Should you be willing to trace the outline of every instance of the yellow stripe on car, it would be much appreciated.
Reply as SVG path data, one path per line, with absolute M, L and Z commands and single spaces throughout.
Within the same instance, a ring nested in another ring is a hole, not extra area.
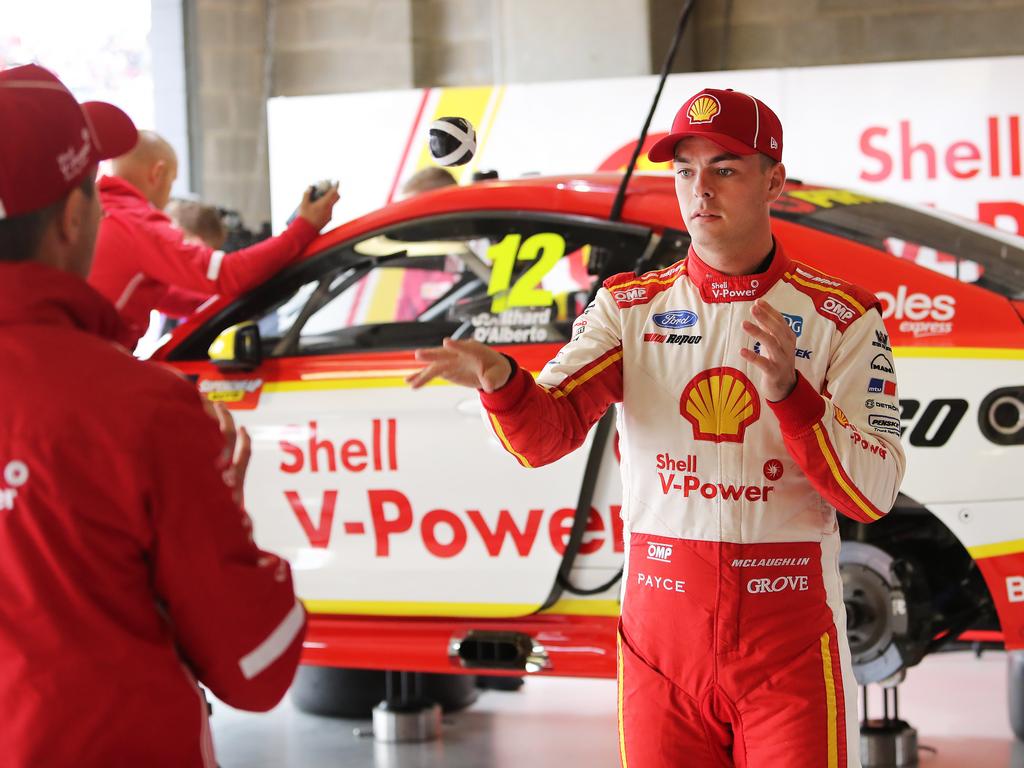
M 1024 539 L 967 547 L 970 555 L 976 560 L 980 559 L 1010 555 L 1024 552 Z
M 462 603 L 423 602 L 328 600 L 308 599 L 302 601 L 310 613 L 322 614 L 427 617 L 449 616 L 454 617 L 512 618 L 536 612 L 540 605 L 531 603 L 518 604 Z
M 908 358 L 968 359 L 989 359 L 1024 360 L 1024 349 L 1014 348 L 947 347 L 911 347 L 901 346 L 892 348 L 893 356 Z
M 302 601 L 309 612 L 317 614 L 428 617 L 436 616 L 502 618 L 520 617 L 538 612 L 541 604 L 527 603 L 514 603 L 510 604 L 492 603 L 398 602 L 306 599 Z M 545 615 L 565 615 L 613 617 L 619 614 L 619 605 L 617 601 L 603 600 L 561 600 L 541 613 Z M 588 604 L 592 605 L 593 609 L 586 609 Z

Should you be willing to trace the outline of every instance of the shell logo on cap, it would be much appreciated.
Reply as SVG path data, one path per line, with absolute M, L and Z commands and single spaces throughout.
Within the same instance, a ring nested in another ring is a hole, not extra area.
M 713 96 L 705 94 L 695 99 L 691 104 L 687 112 L 690 124 L 701 124 L 710 123 L 721 111 L 721 107 L 719 101 Z
M 684 389 L 680 402 L 680 414 L 692 424 L 694 439 L 716 442 L 742 442 L 746 428 L 758 420 L 760 413 L 760 397 L 750 380 L 739 370 L 729 367 L 708 369 L 694 377 Z

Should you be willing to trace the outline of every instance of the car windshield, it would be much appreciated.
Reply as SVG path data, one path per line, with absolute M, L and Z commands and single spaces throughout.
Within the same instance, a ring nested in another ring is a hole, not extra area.
M 962 281 L 971 283 L 1013 299 L 1024 299 L 1024 239 L 998 230 L 936 211 L 888 202 L 843 190 L 808 188 L 789 189 L 773 207 L 773 216 L 862 243 Z

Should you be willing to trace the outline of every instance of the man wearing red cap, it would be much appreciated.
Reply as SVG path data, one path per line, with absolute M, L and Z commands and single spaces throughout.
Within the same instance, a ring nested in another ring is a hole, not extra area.
M 102 213 L 94 182 L 98 161 L 127 152 L 138 138 L 130 118 L 112 105 L 95 102 L 80 105 L 52 73 L 33 65 L 0 71 L 0 299 L 0 655 L 0 760 L 5 766 L 41 768 L 140 766 L 176 768 L 215 765 L 205 700 L 197 679 L 234 707 L 267 710 L 281 698 L 294 676 L 305 628 L 305 613 L 295 598 L 288 564 L 256 547 L 240 498 L 250 441 L 221 410 L 223 435 L 193 387 L 172 372 L 137 361 L 116 341 L 122 329 L 116 309 L 85 282 Z
M 315 201 L 310 200 L 310 191 L 306 190 L 294 220 L 283 233 L 244 249 L 228 253 L 188 239 L 163 211 L 170 198 L 171 188 L 177 174 L 177 156 L 168 142 L 152 131 L 140 131 L 136 147 L 113 160 L 113 175 L 101 178 L 98 186 L 105 215 L 100 227 L 93 267 L 89 277 L 90 284 L 116 306 L 130 333 L 122 340 L 132 350 L 146 330 L 153 308 L 178 317 L 189 313 L 211 294 L 237 295 L 261 283 L 298 257 L 329 222 L 338 196 L 336 185 Z
M 478 389 L 496 436 L 524 467 L 549 463 L 578 447 L 610 404 L 622 403 L 618 412 L 626 549 L 618 655 L 621 760 L 629 768 L 687 765 L 756 768 L 833 768 L 859 766 L 856 690 L 845 631 L 836 511 L 866 524 L 884 516 L 897 496 L 905 466 L 899 433 L 883 415 L 899 410 L 892 373 L 881 384 L 871 362 L 881 355 L 894 370 L 877 300 L 869 292 L 789 259 L 771 233 L 769 207 L 783 190 L 782 128 L 774 112 L 753 96 L 729 90 L 707 89 L 689 99 L 675 117 L 671 133 L 651 148 L 650 160 L 673 163 L 679 207 L 692 241 L 687 259 L 655 273 L 617 275 L 607 279 L 567 344 L 535 381 L 513 361 L 476 342 L 446 340 L 443 348 L 418 353 L 429 365 L 409 380 L 419 387 L 435 376 Z M 668 334 L 687 336 L 685 344 L 667 344 Z

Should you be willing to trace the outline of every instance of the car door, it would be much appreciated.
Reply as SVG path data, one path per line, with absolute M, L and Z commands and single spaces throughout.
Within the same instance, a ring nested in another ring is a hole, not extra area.
M 645 230 L 578 218 L 492 213 L 433 217 L 366 234 L 285 273 L 209 321 L 175 359 L 209 398 L 225 402 L 253 437 L 253 456 L 246 483 L 246 500 L 260 545 L 285 555 L 292 564 L 299 593 L 311 610 L 324 613 L 441 616 L 517 616 L 537 611 L 550 597 L 576 509 L 591 442 L 546 468 L 524 469 L 508 454 L 484 422 L 476 392 L 439 381 L 413 392 L 403 379 L 423 365 L 415 359 L 416 348 L 439 346 L 444 338 L 475 339 L 513 356 L 528 370 L 538 372 L 568 338 L 573 318 L 585 307 L 595 280 L 586 265 L 598 256 L 634 263 L 649 237 Z M 604 495 L 601 508 L 592 510 L 582 550 L 598 578 L 615 572 L 622 557 L 617 505 Z M 206 358 L 203 345 L 243 322 L 258 329 L 261 362 L 249 370 L 230 370 Z

